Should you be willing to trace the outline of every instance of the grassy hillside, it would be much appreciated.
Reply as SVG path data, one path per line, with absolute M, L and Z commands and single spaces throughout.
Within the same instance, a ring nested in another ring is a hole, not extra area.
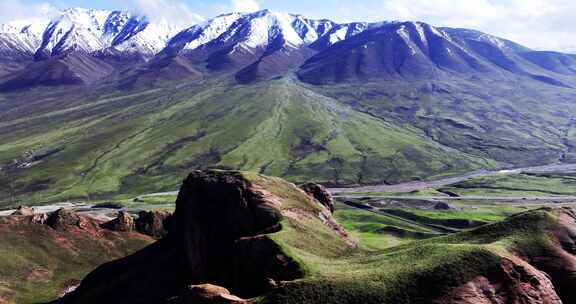
M 479 211 L 453 211 L 442 215 L 438 212 L 413 212 L 420 216 L 438 220 L 455 218 L 487 221 L 484 226 L 436 237 L 431 230 L 417 222 L 408 222 L 398 218 L 362 210 L 345 208 L 340 205 L 334 216 L 360 240 L 360 247 L 353 248 L 335 233 L 328 230 L 313 217 L 285 217 L 282 231 L 269 235 L 306 270 L 304 278 L 286 283 L 284 287 L 256 299 L 257 303 L 399 303 L 431 303 L 462 285 L 480 276 L 497 280 L 501 267 L 510 261 L 521 264 L 517 256 L 556 256 L 558 247 L 553 234 L 574 222 L 573 214 L 561 209 L 538 209 L 504 217 L 511 210 Z M 281 209 L 294 211 L 300 208 L 310 208 L 294 188 L 278 179 L 271 179 L 256 175 L 247 175 L 251 182 L 279 197 L 283 202 Z M 396 227 L 395 231 L 404 230 L 406 238 L 398 238 L 390 233 L 390 227 Z M 516 266 L 520 269 L 527 266 Z
M 86 274 L 100 264 L 131 254 L 154 241 L 151 238 L 137 233 L 121 233 L 103 230 L 80 229 L 73 226 L 66 231 L 57 231 L 44 224 L 32 224 L 22 218 L 10 218 L 2 217 L 0 221 L 0 303 L 14 304 L 43 303 L 52 300 L 60 295 L 68 287 L 77 285 Z
M 443 174 L 464 172 L 495 165 L 489 161 L 450 149 L 433 141 L 417 128 L 398 124 L 357 111 L 333 99 L 319 94 L 287 78 L 247 86 L 233 85 L 221 80 L 181 88 L 157 89 L 127 95 L 123 93 L 104 94 L 98 91 L 43 95 L 39 92 L 28 93 L 29 103 L 17 103 L 8 96 L 1 102 L 7 110 L 0 114 L 0 163 L 4 165 L 0 174 L 1 200 L 7 202 L 25 199 L 28 203 L 72 198 L 91 199 L 125 193 L 136 194 L 175 190 L 182 176 L 191 169 L 212 167 L 251 170 L 300 182 L 312 180 L 330 184 L 392 183 Z
M 553 211 L 538 210 L 515 216 L 500 222 L 475 229 L 440 237 L 435 237 L 413 242 L 405 241 L 396 246 L 374 250 L 374 237 L 366 236 L 363 227 L 352 231 L 361 231 L 359 235 L 363 245 L 372 250 L 361 250 L 335 258 L 325 252 L 312 252 L 278 238 L 279 242 L 285 242 L 298 257 L 302 259 L 308 270 L 306 278 L 288 284 L 286 288 L 260 299 L 260 303 L 356 303 L 361 298 L 363 303 L 431 303 L 454 288 L 479 276 L 488 276 L 499 268 L 504 259 L 512 258 L 517 251 L 527 255 L 553 250 L 548 234 L 556 225 L 556 216 Z M 382 243 L 389 242 L 388 236 L 380 238 Z
M 488 79 L 476 81 L 463 78 L 440 81 L 404 81 L 372 82 L 352 85 L 346 84 L 314 87 L 323 94 L 329 96 L 360 111 L 391 121 L 412 126 L 424 131 L 427 136 L 435 141 L 462 151 L 520 166 L 526 166 L 574 159 L 574 125 L 572 121 L 576 108 L 571 101 L 573 94 L 571 89 L 554 88 L 543 84 L 524 84 L 520 81 L 492 81 Z

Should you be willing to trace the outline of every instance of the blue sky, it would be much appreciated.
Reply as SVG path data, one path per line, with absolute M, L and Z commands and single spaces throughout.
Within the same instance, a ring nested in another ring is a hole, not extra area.
M 0 23 L 15 18 L 33 17 L 49 10 L 70 7 L 77 7 L 133 10 L 153 17 L 157 15 L 174 19 L 183 20 L 198 15 L 209 18 L 221 13 L 233 11 L 251 11 L 264 8 L 280 11 L 301 14 L 311 18 L 327 18 L 338 22 L 361 21 L 410 20 L 422 21 L 438 26 L 462 27 L 476 29 L 518 42 L 532 48 L 542 50 L 555 50 L 576 53 L 576 1 L 572 0 L 0 0 Z

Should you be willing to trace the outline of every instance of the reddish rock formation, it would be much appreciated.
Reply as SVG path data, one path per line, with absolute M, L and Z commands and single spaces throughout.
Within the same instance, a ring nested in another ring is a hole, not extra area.
M 336 222 L 327 207 L 318 208 L 316 195 L 314 200 L 288 183 L 283 191 L 275 192 L 259 188 L 263 185 L 279 186 L 275 179 L 253 185 L 242 173 L 215 171 L 195 171 L 184 181 L 176 203 L 176 210 L 167 228 L 167 236 L 133 255 L 102 265 L 86 277 L 78 288 L 60 300 L 59 304 L 85 304 L 116 303 L 130 304 L 183 303 L 235 303 L 243 300 L 230 295 L 229 291 L 243 298 L 250 298 L 272 292 L 285 290 L 293 284 L 286 283 L 304 276 L 302 266 L 283 250 L 272 233 L 279 232 L 284 224 L 298 221 L 324 225 L 340 235 L 350 245 L 355 244 Z M 487 261 L 482 270 L 469 277 L 465 274 L 447 278 L 448 282 L 431 277 L 435 282 L 426 281 L 429 276 L 416 277 L 413 285 L 406 285 L 417 290 L 415 297 L 417 303 L 452 304 L 551 304 L 574 303 L 576 286 L 576 214 L 569 210 L 552 214 L 560 216 L 557 223 L 555 219 L 536 221 L 537 230 L 547 233 L 552 241 L 549 247 L 546 242 L 536 243 L 543 248 L 528 251 L 531 255 L 517 251 L 516 256 L 491 254 L 473 261 Z M 533 224 L 525 218 L 516 222 L 510 220 L 514 233 L 523 233 L 524 226 Z M 494 231 L 488 226 L 486 231 L 476 230 L 498 240 L 500 230 Z M 362 303 L 362 299 L 349 298 L 342 301 L 348 303 Z M 303 237 L 309 237 L 304 230 L 299 231 Z M 314 189 L 308 193 L 321 193 Z M 328 195 L 320 200 L 327 201 Z
M 332 214 L 334 211 L 334 204 L 332 196 L 329 192 L 324 186 L 314 183 L 309 183 L 301 185 L 300 184 L 300 188 L 315 199 L 321 204 L 330 210 Z
M 481 276 L 477 277 L 463 285 L 454 289 L 444 297 L 436 301 L 437 304 L 563 304 L 558 296 L 552 283 L 546 274 L 538 270 L 529 264 L 519 258 L 513 258 L 511 259 L 503 259 L 500 269 L 488 277 Z

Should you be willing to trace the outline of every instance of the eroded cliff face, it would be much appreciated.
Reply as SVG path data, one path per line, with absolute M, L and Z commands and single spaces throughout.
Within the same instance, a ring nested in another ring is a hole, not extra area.
M 576 212 L 572 209 L 564 208 L 557 214 L 558 222 L 550 234 L 550 246 L 538 253 L 528 255 L 524 258 L 536 268 L 546 273 L 552 281 L 557 292 L 564 304 L 571 303 L 576 303 Z
M 352 247 L 354 243 L 332 217 L 329 208 L 294 185 L 282 182 L 296 198 L 289 203 L 274 189 L 265 189 L 253 183 L 240 172 L 206 171 L 193 171 L 184 182 L 176 202 L 176 210 L 167 229 L 167 236 L 154 244 L 128 257 L 103 265 L 87 276 L 76 290 L 60 300 L 59 303 L 168 303 L 179 303 L 185 298 L 195 298 L 194 292 L 205 289 L 193 287 L 208 284 L 224 287 L 232 293 L 234 299 L 253 297 L 282 286 L 283 282 L 304 277 L 303 267 L 277 243 L 272 236 L 277 232 L 282 231 L 283 219 L 299 220 L 305 217 L 326 226 L 337 238 L 344 238 Z
M 549 277 L 544 273 L 519 258 L 514 258 L 510 259 L 503 259 L 500 268 L 486 276 L 479 276 L 468 282 L 454 289 L 445 296 L 436 301 L 437 304 L 562 304 Z

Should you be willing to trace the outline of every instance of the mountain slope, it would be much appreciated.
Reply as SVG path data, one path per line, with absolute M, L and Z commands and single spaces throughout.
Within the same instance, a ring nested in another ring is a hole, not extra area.
M 143 55 L 152 56 L 159 52 L 170 38 L 177 33 L 178 29 L 163 20 L 151 22 L 145 17 L 118 11 L 92 10 L 77 8 L 65 10 L 59 15 L 52 19 L 42 34 L 42 42 L 35 53 L 36 59 L 58 56 L 71 52 L 78 52 L 91 53 L 113 49 L 123 52 L 137 52 Z M 191 23 L 199 20 L 190 20 Z
M 472 30 L 434 27 L 420 22 L 395 22 L 342 24 L 265 10 L 246 14 L 235 13 L 222 15 L 185 29 L 168 40 L 165 48 L 151 58 L 143 53 L 128 53 L 107 45 L 131 43 L 145 32 L 145 19 L 118 14 L 81 18 L 81 24 L 109 24 L 100 30 L 108 40 L 94 40 L 95 52 L 82 51 L 82 41 L 51 34 L 46 51 L 59 54 L 36 62 L 0 80 L 0 180 L 12 186 L 2 189 L 4 200 L 15 196 L 46 195 L 45 200 L 112 195 L 124 192 L 173 190 L 178 183 L 174 173 L 196 168 L 231 168 L 258 171 L 299 181 L 313 180 L 338 185 L 392 183 L 499 166 L 521 166 L 571 161 L 575 155 L 574 121 L 576 76 L 572 54 L 533 51 L 512 42 Z M 69 29 L 67 21 L 51 22 L 56 28 Z M 80 26 L 70 33 L 83 33 Z
M 72 8 L 60 12 L 52 18 L 14 21 L 0 26 L 0 77 L 4 76 L 0 90 L 20 90 L 33 87 L 60 84 L 88 85 L 106 76 L 111 76 L 115 70 L 123 70 L 150 59 L 164 48 L 168 40 L 181 29 L 160 18 L 151 21 L 146 17 L 126 12 Z M 203 19 L 198 18 L 188 21 L 191 25 Z
M 573 83 L 575 74 L 570 68 L 570 55 L 557 54 L 551 53 L 539 54 L 512 42 L 479 32 L 465 29 L 437 28 L 421 22 L 391 22 L 365 31 L 322 51 L 308 60 L 298 73 L 301 80 L 311 83 L 320 84 L 379 79 L 384 80 L 402 79 L 406 80 L 441 79 L 456 75 L 462 76 L 475 74 L 484 79 L 506 79 L 512 76 L 524 77 L 556 86 L 569 86 L 562 82 L 570 75 L 569 81 Z M 563 69 L 558 68 L 559 63 L 563 63 L 567 66 Z
M 232 71 L 236 73 L 236 80 L 243 84 L 280 75 L 293 68 L 298 66 L 314 53 L 313 48 L 327 47 L 360 31 L 360 27 L 341 36 L 340 31 L 348 29 L 348 25 L 340 25 L 327 20 L 311 20 L 300 16 L 263 10 L 254 13 L 246 14 L 237 13 L 222 15 L 183 31 L 170 40 L 161 55 L 166 56 L 183 56 L 198 64 L 204 65 L 210 71 Z M 338 30 L 337 34 L 333 33 Z
M 491 164 L 482 159 L 451 150 L 430 140 L 416 129 L 399 126 L 353 110 L 303 87 L 288 78 L 246 86 L 213 81 L 174 91 L 160 90 L 110 98 L 78 97 L 72 98 L 66 110 L 29 116 L 30 111 L 38 112 L 37 106 L 55 102 L 47 99 L 18 108 L 6 115 L 22 115 L 22 119 L 13 120 L 0 125 L 2 142 L 9 143 L 0 145 L 4 164 L 15 158 L 17 162 L 3 170 L 3 182 L 14 178 L 18 194 L 25 194 L 33 183 L 46 199 L 58 199 L 91 195 L 111 195 L 118 192 L 169 191 L 177 187 L 177 176 L 190 168 L 222 167 L 261 171 L 272 175 L 285 176 L 295 181 L 315 180 L 333 184 L 395 182 L 445 173 L 470 171 Z

